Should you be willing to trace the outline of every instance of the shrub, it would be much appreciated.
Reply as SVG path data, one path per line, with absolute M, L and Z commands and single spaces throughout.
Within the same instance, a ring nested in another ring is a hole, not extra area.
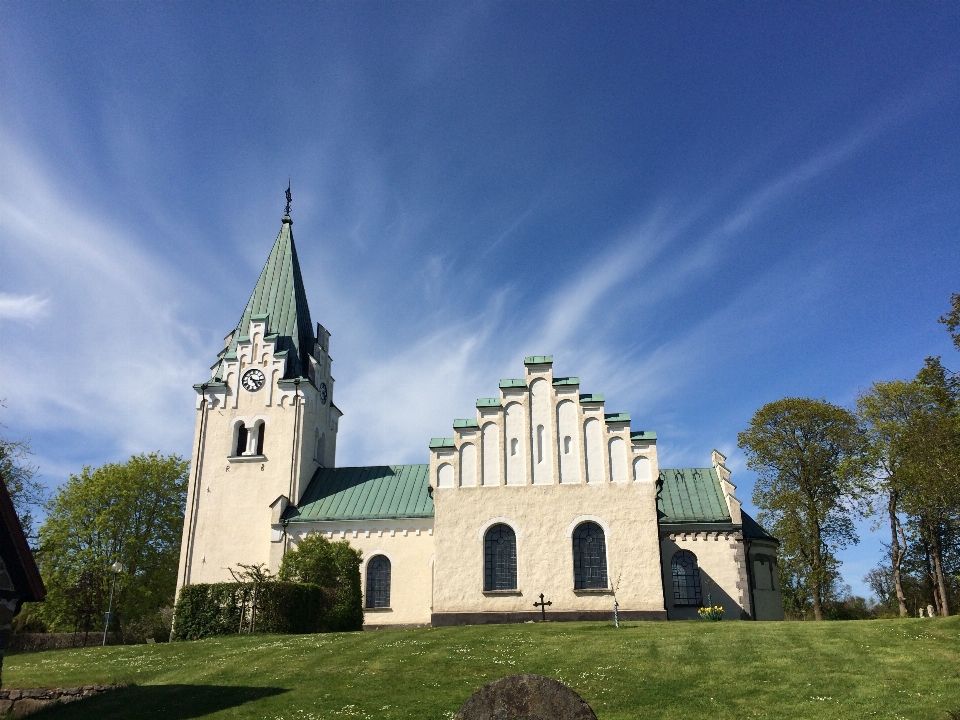
M 278 575 L 281 580 L 316 584 L 330 592 L 332 605 L 323 622 L 323 631 L 349 631 L 362 629 L 363 615 L 360 571 L 361 553 L 350 546 L 347 541 L 331 542 L 316 533 L 301 540 L 296 549 L 285 553 Z
M 176 607 L 173 625 L 173 640 L 193 640 L 213 636 L 250 632 L 299 634 L 324 631 L 329 624 L 328 618 L 333 604 L 333 593 L 314 584 L 273 581 L 262 583 L 227 583 L 190 585 L 182 588 Z

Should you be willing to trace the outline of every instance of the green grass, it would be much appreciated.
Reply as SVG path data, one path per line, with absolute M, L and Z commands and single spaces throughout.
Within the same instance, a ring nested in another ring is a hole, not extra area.
M 70 686 L 120 682 L 135 683 L 132 687 L 33 716 L 38 718 L 138 717 L 170 720 L 200 717 L 233 718 L 408 718 L 420 720 L 451 718 L 463 701 L 481 685 L 507 674 L 529 672 L 550 676 L 569 684 L 591 704 L 600 720 L 630 719 L 805 718 L 898 718 L 947 720 L 947 711 L 960 709 L 960 618 L 813 623 L 685 622 L 626 623 L 618 630 L 605 623 L 558 623 L 405 630 L 305 636 L 238 636 L 197 642 L 81 649 L 9 656 L 3 668 L 4 687 Z

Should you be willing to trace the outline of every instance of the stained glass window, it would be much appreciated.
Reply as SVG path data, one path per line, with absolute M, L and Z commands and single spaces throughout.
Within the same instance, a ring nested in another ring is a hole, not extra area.
M 389 559 L 382 555 L 376 555 L 368 561 L 366 573 L 366 594 L 365 599 L 367 608 L 385 608 L 390 606 L 391 564 Z
M 504 524 L 496 524 L 487 530 L 485 537 L 485 570 L 484 591 L 517 590 L 517 560 L 516 537 L 512 528 Z
M 674 605 L 685 606 L 700 606 L 702 597 L 701 592 L 700 575 L 696 556 L 691 552 L 684 549 L 675 553 L 671 561 L 674 595 Z
M 575 589 L 608 589 L 608 580 L 605 541 L 604 532 L 598 524 L 591 522 L 585 522 L 577 526 L 573 534 L 573 542 Z

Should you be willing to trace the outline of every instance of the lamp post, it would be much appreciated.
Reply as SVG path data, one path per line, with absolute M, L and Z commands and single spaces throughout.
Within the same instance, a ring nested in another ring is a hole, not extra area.
M 105 618 L 105 626 L 102 646 L 106 646 L 108 630 L 112 617 L 112 605 L 117 577 L 123 570 L 123 565 L 119 562 L 115 562 L 110 566 L 110 570 L 113 574 L 113 579 L 111 587 L 110 599 L 108 609 Z

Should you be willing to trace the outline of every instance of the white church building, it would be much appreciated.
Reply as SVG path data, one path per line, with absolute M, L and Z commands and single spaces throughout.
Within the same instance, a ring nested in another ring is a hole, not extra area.
M 742 510 L 722 454 L 714 450 L 704 468 L 667 469 L 659 466 L 656 433 L 632 428 L 629 414 L 608 411 L 604 395 L 582 391 L 578 377 L 555 375 L 552 356 L 528 356 L 519 370 L 451 423 L 451 436 L 424 441 L 429 462 L 413 465 L 338 467 L 334 458 L 341 411 L 335 404 L 329 332 L 311 319 L 293 237 L 289 205 L 278 236 L 237 327 L 227 336 L 208 380 L 197 385 L 195 433 L 177 585 L 230 581 L 231 566 L 263 563 L 276 573 L 284 554 L 310 533 L 348 542 L 362 552 L 365 627 L 519 622 L 541 618 L 543 599 L 548 620 L 612 620 L 616 603 L 621 620 L 692 619 L 703 605 L 721 605 L 728 619 L 782 620 L 776 541 Z

